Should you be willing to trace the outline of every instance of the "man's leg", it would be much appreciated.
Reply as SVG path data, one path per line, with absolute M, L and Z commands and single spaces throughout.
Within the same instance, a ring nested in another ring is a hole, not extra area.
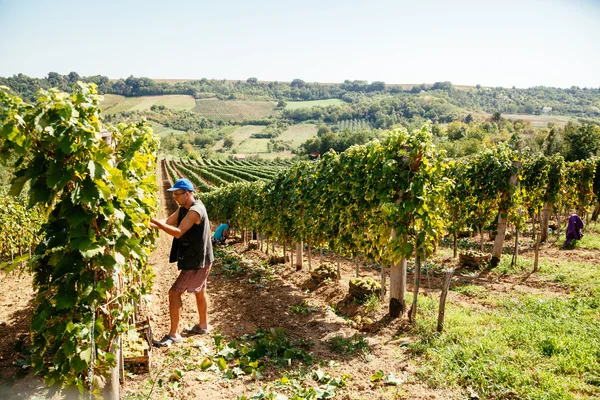
M 207 313 L 208 303 L 208 296 L 206 292 L 206 286 L 199 292 L 195 293 L 196 300 L 199 318 L 199 327 L 202 329 L 207 329 L 208 327 Z
M 169 290 L 169 303 L 170 321 L 171 325 L 169 333 L 169 336 L 175 338 L 179 337 L 179 324 L 181 316 L 182 310 L 182 293 L 171 290 Z

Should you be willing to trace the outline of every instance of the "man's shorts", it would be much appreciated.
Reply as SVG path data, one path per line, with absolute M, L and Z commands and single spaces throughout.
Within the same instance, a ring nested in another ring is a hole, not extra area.
M 210 272 L 212 264 L 206 264 L 204 268 L 193 270 L 182 270 L 170 290 L 175 292 L 182 293 L 186 292 L 191 293 L 197 293 L 206 287 L 207 282 L 207 278 Z

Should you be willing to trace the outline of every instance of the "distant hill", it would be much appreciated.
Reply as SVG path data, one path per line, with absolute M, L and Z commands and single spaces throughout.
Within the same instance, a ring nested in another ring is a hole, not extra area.
M 370 82 L 358 80 L 330 83 L 306 82 L 300 79 L 295 79 L 290 82 L 280 82 L 258 81 L 255 77 L 244 80 L 201 80 L 136 78 L 132 76 L 126 79 L 111 80 L 104 76 L 82 77 L 74 72 L 65 75 L 50 73 L 43 79 L 31 78 L 21 73 L 8 78 L 0 78 L 0 85 L 7 86 L 26 99 L 32 99 L 39 88 L 56 87 L 66 92 L 79 80 L 96 83 L 100 93 L 120 95 L 126 97 L 177 95 L 186 95 L 198 99 L 214 98 L 220 100 L 262 101 L 279 102 L 311 101 L 337 99 L 349 103 L 356 103 L 366 99 L 384 96 L 398 98 L 404 98 L 408 96 L 418 96 L 425 93 L 432 98 L 439 99 L 459 109 L 492 113 L 540 115 L 546 113 L 556 115 L 595 119 L 600 118 L 600 88 L 585 88 L 573 87 L 566 89 L 546 87 L 534 87 L 526 89 L 474 86 L 456 86 L 449 82 L 436 82 L 432 84 L 388 84 L 378 81 Z

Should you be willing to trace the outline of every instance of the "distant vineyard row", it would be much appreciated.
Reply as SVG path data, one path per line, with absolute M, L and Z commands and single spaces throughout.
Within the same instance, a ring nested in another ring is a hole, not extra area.
M 186 160 L 165 160 L 166 165 L 166 169 L 172 181 L 182 178 L 187 178 L 194 183 L 198 192 L 202 193 L 206 193 L 229 184 L 237 182 L 254 182 L 261 179 L 266 180 L 270 180 L 276 177 L 279 172 L 287 168 L 292 164 L 288 161 L 282 161 L 268 162 L 260 160 L 235 160 L 231 159 L 223 160 L 196 160 L 188 159 Z

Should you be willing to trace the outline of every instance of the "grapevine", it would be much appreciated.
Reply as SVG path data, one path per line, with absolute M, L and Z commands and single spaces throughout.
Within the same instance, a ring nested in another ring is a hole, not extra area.
M 92 376 L 107 375 L 117 362 L 114 351 L 117 336 L 129 330 L 128 320 L 133 311 L 133 304 L 150 291 L 152 274 L 146 263 L 155 238 L 148 219 L 157 212 L 155 165 L 158 142 L 147 123 L 120 125 L 112 131 L 112 146 L 102 139 L 106 132 L 100 122 L 99 97 L 94 86 L 77 83 L 73 95 L 54 90 L 40 91 L 37 102 L 31 106 L 4 90 L 0 90 L 0 153 L 13 155 L 2 160 L 16 159 L 10 195 L 18 195 L 28 182 L 29 205 L 38 207 L 49 217 L 42 229 L 42 237 L 29 264 L 34 274 L 35 304 L 32 320 L 32 363 L 34 371 L 44 376 L 46 384 L 52 386 L 77 387 L 81 393 L 90 388 L 98 395 L 100 388 Z

